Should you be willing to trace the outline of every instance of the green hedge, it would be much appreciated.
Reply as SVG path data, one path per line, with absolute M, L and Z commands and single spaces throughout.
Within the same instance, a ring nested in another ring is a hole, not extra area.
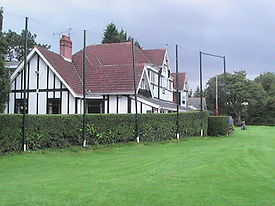
M 229 117 L 227 116 L 209 116 L 208 119 L 208 135 L 212 136 L 227 135 L 229 131 Z
M 27 115 L 26 120 L 26 141 L 28 149 L 35 150 L 45 148 L 63 148 L 76 145 L 82 145 L 82 115 Z M 87 117 L 88 128 L 87 126 L 87 145 L 106 144 L 135 141 L 135 118 L 134 114 L 89 114 Z M 170 114 L 139 114 L 140 132 L 140 141 L 160 141 L 174 139 L 176 131 L 176 116 L 175 112 Z M 22 148 L 21 125 L 22 121 L 22 115 L 14 114 L 0 114 L 0 154 L 13 151 L 20 151 Z M 188 112 L 179 114 L 180 136 L 198 136 L 200 133 L 200 125 L 201 121 L 199 112 Z M 208 121 L 208 113 L 204 112 L 202 117 L 204 130 L 207 131 Z

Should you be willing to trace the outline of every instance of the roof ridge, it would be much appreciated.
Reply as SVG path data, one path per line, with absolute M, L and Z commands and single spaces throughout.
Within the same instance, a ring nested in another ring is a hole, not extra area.
M 104 46 L 118 44 L 131 44 L 131 41 L 127 41 L 129 42 L 122 42 L 112 43 L 108 43 L 94 44 L 89 45 L 86 47 L 100 46 Z
M 156 49 L 145 49 L 142 51 L 148 51 L 161 50 L 168 50 L 165 48 L 158 48 Z
M 37 45 L 35 45 L 35 48 L 44 50 L 51 53 L 59 56 L 62 57 L 61 55 L 53 51 L 47 49 L 41 46 Z M 65 61 L 65 60 L 64 59 L 64 61 Z

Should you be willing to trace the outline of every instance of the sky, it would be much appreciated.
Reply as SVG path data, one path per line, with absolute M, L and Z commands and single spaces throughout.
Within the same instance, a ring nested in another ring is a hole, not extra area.
M 179 72 L 187 72 L 189 84 L 193 90 L 199 85 L 199 51 L 211 53 L 226 57 L 226 67 L 229 72 L 244 70 L 248 73 L 248 78 L 252 79 L 264 72 L 275 72 L 275 0 L 269 0 L 169 0 L 52 0 L 0 0 L 0 6 L 4 6 L 4 31 L 11 30 L 19 32 L 24 28 L 24 17 L 29 17 L 29 30 L 37 35 L 37 42 L 52 45 L 51 50 L 58 52 L 60 34 L 67 34 L 70 27 L 70 35 L 73 41 L 73 47 L 74 53 L 83 47 L 83 29 L 87 30 L 87 38 L 88 44 L 97 44 L 101 42 L 104 30 L 107 24 L 112 23 L 116 24 L 120 30 L 122 28 L 130 35 L 136 39 L 144 49 L 167 48 L 169 54 L 172 71 L 175 71 L 175 48 L 177 43 L 179 48 Z M 221 59 L 203 56 L 203 79 L 204 83 L 211 77 L 223 72 L 223 63 Z

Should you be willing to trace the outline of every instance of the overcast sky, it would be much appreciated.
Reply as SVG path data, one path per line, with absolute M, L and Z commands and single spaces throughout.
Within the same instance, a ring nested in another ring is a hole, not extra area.
M 19 32 L 24 26 L 24 16 L 28 16 L 30 20 L 29 27 L 32 33 L 36 33 L 38 42 L 52 45 L 52 50 L 58 52 L 58 34 L 72 28 L 71 35 L 74 45 L 74 52 L 82 48 L 83 29 L 88 30 L 88 44 L 100 43 L 105 26 L 111 22 L 127 31 L 132 37 L 136 38 L 144 49 L 155 48 L 168 48 L 171 64 L 174 65 L 175 53 L 175 45 L 179 44 L 179 61 L 180 71 L 187 72 L 192 88 L 198 86 L 199 74 L 199 59 L 198 50 L 226 56 L 228 71 L 246 70 L 249 78 L 253 78 L 263 72 L 269 71 L 275 72 L 275 0 L 269 0 L 169 0 L 52 0 L 0 0 L 0 6 L 4 6 L 4 30 L 14 30 Z M 204 82 L 212 76 L 222 72 L 223 62 L 218 59 L 203 57 Z

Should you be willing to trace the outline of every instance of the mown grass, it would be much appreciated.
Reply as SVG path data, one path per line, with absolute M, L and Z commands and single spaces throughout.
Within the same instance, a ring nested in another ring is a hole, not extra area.
M 255 205 L 275 205 L 275 127 L 254 126 L 245 131 L 237 129 L 231 137 L 217 137 L 189 138 L 179 141 L 156 143 L 127 144 L 95 147 L 87 149 L 75 148 L 64 150 L 46 150 L 8 155 L 0 157 L 0 205 L 122 205 L 191 205 L 198 206 L 245 205 L 250 206 Z

